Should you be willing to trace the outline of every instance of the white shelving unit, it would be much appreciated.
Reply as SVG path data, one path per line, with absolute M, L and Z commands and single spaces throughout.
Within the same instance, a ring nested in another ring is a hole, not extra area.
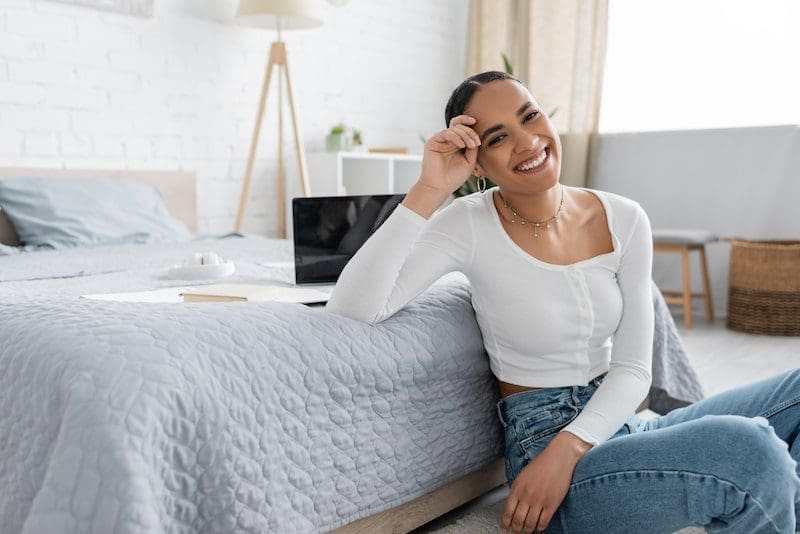
M 420 177 L 422 154 L 398 154 L 337 151 L 339 152 L 313 152 L 306 155 L 308 174 L 312 197 L 324 196 L 383 194 L 405 194 Z M 292 225 L 291 198 L 301 195 L 296 170 L 290 166 L 287 170 L 286 227 L 287 239 L 292 239 Z
M 406 193 L 419 177 L 421 167 L 422 155 L 417 155 L 338 151 L 340 152 L 317 152 L 306 155 L 312 196 L 326 196 L 372 194 L 389 194 Z

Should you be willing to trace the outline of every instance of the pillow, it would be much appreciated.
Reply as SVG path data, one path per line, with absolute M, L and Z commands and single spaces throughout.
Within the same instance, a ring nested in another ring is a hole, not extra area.
M 0 245 L 17 246 L 20 244 L 15 230 L 0 206 Z
M 38 246 L 57 249 L 66 247 L 175 241 L 188 241 L 192 235 L 183 223 L 170 215 L 157 188 L 151 184 L 127 180 L 99 178 L 59 178 L 19 177 L 0 180 L 0 205 L 15 229 L 21 243 L 28 246 Z

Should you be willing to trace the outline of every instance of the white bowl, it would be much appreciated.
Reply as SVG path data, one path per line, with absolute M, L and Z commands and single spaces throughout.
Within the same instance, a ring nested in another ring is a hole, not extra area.
M 168 270 L 168 277 L 173 279 L 190 280 L 197 280 L 201 279 L 206 280 L 220 278 L 232 275 L 235 271 L 235 267 L 232 261 L 227 261 L 218 264 L 198 265 L 175 265 Z

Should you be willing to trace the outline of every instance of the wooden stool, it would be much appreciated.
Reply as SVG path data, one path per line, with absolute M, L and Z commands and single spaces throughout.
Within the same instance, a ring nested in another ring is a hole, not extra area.
M 705 244 L 718 241 L 718 237 L 710 232 L 699 230 L 672 230 L 653 229 L 654 252 L 677 252 L 682 254 L 682 291 L 662 291 L 666 302 L 671 303 L 683 304 L 684 312 L 684 323 L 687 329 L 692 327 L 692 298 L 704 298 L 708 322 L 713 322 L 713 308 L 705 249 Z M 699 250 L 703 283 L 703 293 L 691 293 L 689 253 L 694 250 Z

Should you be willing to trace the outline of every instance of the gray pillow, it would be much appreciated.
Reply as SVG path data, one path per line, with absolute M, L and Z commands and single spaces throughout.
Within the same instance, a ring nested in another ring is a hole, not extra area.
M 58 249 L 67 247 L 137 243 L 189 241 L 192 236 L 184 224 L 170 215 L 157 188 L 150 184 L 128 180 L 97 178 L 62 178 L 16 177 L 0 179 L 0 205 L 19 236 L 19 240 L 23 245 Z

